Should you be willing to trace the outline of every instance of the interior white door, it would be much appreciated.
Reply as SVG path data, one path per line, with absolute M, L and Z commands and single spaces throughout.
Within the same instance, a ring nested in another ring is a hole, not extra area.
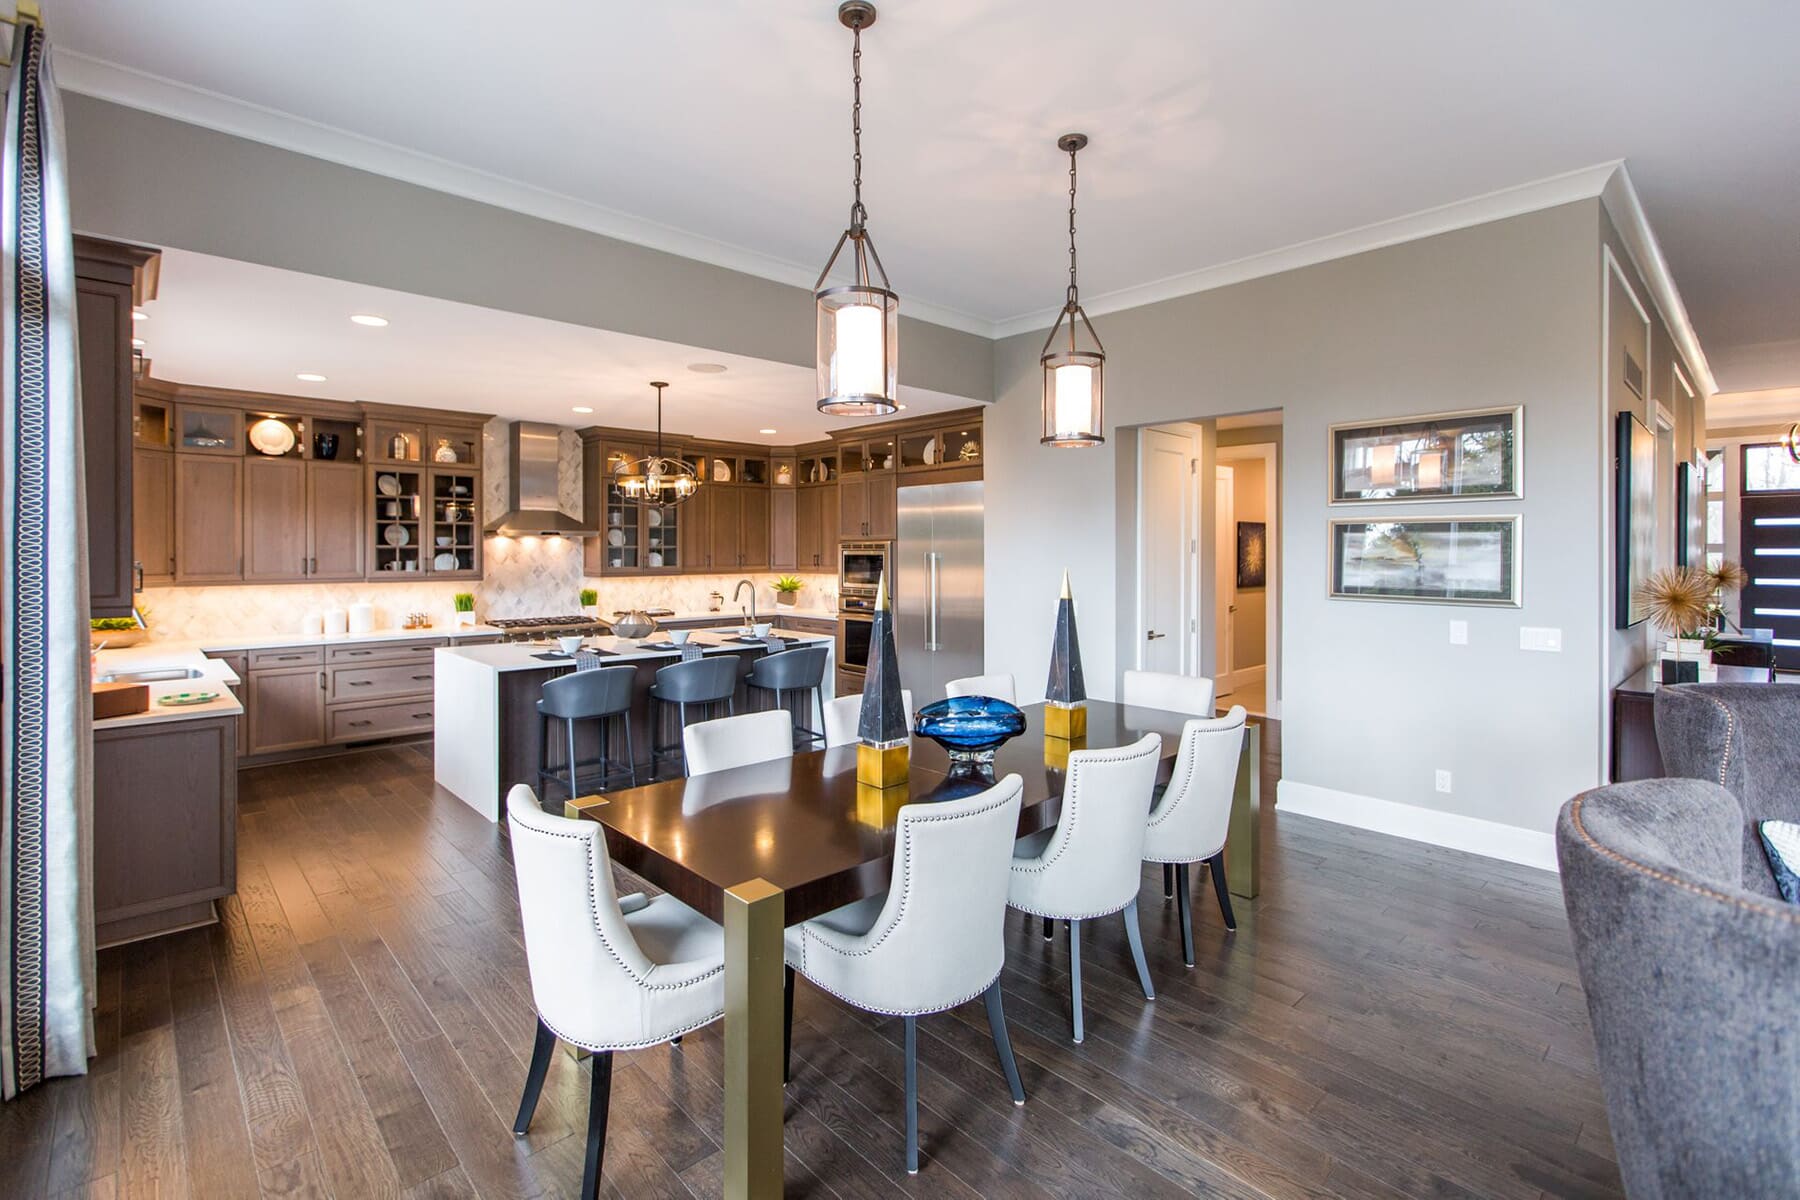
M 1236 606 L 1236 556 L 1235 477 L 1232 467 L 1218 465 L 1215 486 L 1216 490 L 1215 587 L 1215 686 L 1217 695 L 1227 695 L 1234 687 L 1233 637 Z
M 1191 609 L 1186 583 L 1191 540 L 1191 505 L 1188 500 L 1193 448 L 1191 438 L 1162 430 L 1143 430 L 1140 441 L 1140 630 L 1142 634 L 1138 664 L 1141 669 L 1183 674 L 1189 668 L 1184 658 Z

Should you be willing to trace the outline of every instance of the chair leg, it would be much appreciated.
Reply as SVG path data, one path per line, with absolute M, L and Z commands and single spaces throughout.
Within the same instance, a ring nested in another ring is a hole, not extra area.
M 1222 850 L 1210 860 L 1211 872 L 1217 897 L 1226 927 L 1229 931 L 1235 931 L 1236 923 L 1229 895 Z
M 1082 1000 L 1080 948 L 1081 921 L 1072 920 L 1068 922 L 1070 934 L 1072 1021 L 1073 1041 L 1078 1044 L 1084 1041 L 1083 1005 Z
M 794 995 L 796 983 L 794 969 L 789 966 L 784 968 L 784 1067 L 783 1078 L 784 1084 L 791 1080 L 791 1051 Z
M 999 1062 L 1008 1084 L 1014 1104 L 1022 1106 L 1025 1102 L 1025 1095 L 1005 1023 L 1000 982 L 997 978 L 984 995 L 984 999 L 991 1032 Z
M 1054 936 L 1054 920 L 1049 917 L 1044 917 L 1042 922 L 1043 930 L 1043 936 L 1046 941 L 1053 940 Z
M 1165 900 L 1174 898 L 1175 892 L 1175 869 L 1174 864 L 1166 863 L 1163 866 L 1163 893 Z
M 917 1174 L 919 1166 L 917 1103 L 917 1020 L 914 1016 L 904 1017 L 905 1063 L 904 1070 L 906 1117 L 906 1168 L 909 1175 Z
M 613 1056 L 611 1050 L 594 1053 L 591 1060 L 592 1076 L 582 1194 L 584 1200 L 598 1196 L 607 1123 Z
M 687 725 L 686 710 L 686 704 L 683 702 L 678 704 L 678 719 L 677 742 L 681 767 L 681 772 L 684 777 L 688 774 L 688 764 L 685 749 L 685 729 Z
M 572 801 L 578 796 L 576 741 L 576 721 L 571 717 L 565 721 L 567 752 L 568 785 L 569 794 L 568 798 Z
M 553 1032 L 540 1019 L 537 1023 L 535 1042 L 524 1090 L 513 1128 L 515 1135 L 522 1136 L 527 1133 L 538 1102 L 557 1039 Z
M 1179 864 L 1176 869 L 1177 875 L 1177 895 L 1179 919 L 1185 966 L 1192 968 L 1195 964 L 1193 945 L 1191 902 L 1191 890 L 1188 864 Z
M 1129 945 L 1145 999 L 1154 1000 L 1154 992 L 1145 956 L 1139 923 L 1137 901 L 1135 897 L 1122 913 Z

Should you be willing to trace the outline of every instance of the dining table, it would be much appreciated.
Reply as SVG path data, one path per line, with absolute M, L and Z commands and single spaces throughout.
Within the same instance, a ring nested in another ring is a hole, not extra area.
M 724 1193 L 732 1198 L 780 1197 L 783 1184 L 783 929 L 889 888 L 898 812 L 906 804 L 939 802 L 969 795 L 1013 773 L 1024 779 L 1018 834 L 1025 836 L 1056 824 L 1070 753 L 1131 745 L 1149 732 L 1161 736 L 1159 782 L 1167 782 L 1189 714 L 1089 700 L 1086 738 L 1070 741 L 1045 735 L 1044 704 L 1024 706 L 1025 732 L 998 747 L 991 765 L 958 764 L 935 742 L 914 736 L 906 783 L 883 790 L 858 783 L 856 745 L 808 751 L 755 764 L 570 799 L 564 815 L 600 823 L 613 861 L 723 925 L 725 946 L 725 1054 Z M 1260 725 L 1248 721 L 1236 781 L 1227 853 L 1233 891 L 1254 896 L 1257 885 Z

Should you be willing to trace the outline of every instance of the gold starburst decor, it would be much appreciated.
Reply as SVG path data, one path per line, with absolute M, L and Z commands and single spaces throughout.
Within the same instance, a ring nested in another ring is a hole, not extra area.
M 1723 560 L 1708 572 L 1709 580 L 1714 591 L 1734 593 L 1747 586 L 1750 580 L 1747 570 L 1737 563 L 1727 560 Z
M 1705 625 L 1709 615 L 1714 588 L 1711 574 L 1699 567 L 1666 567 L 1653 573 L 1638 589 L 1636 597 L 1654 625 L 1679 638 Z

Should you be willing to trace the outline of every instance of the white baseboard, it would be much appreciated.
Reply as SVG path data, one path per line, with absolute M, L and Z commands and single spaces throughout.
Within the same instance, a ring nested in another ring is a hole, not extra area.
M 1277 783 L 1277 809 L 1550 871 L 1557 871 L 1553 834 L 1462 815 L 1448 813 L 1284 779 Z

